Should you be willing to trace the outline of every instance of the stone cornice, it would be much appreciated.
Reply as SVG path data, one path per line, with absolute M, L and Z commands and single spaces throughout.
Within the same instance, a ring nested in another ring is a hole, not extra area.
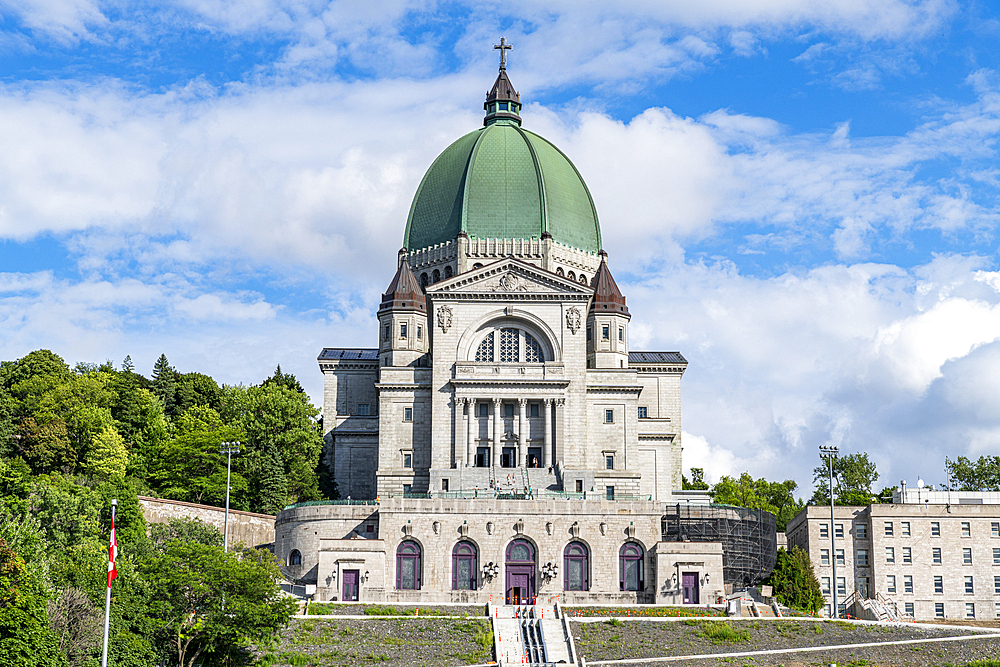
M 432 386 L 430 383 L 375 383 L 375 388 L 380 391 L 411 391 L 430 390 Z
M 644 388 L 640 385 L 594 385 L 588 384 L 586 388 L 588 393 L 640 393 Z
M 378 367 L 378 360 L 366 361 L 328 362 L 324 361 L 319 363 L 320 368 L 322 372 L 331 371 L 339 369 L 356 370 L 370 370 L 377 371 Z
M 454 378 L 449 381 L 454 387 L 490 387 L 494 386 L 505 387 L 534 387 L 548 388 L 559 387 L 564 388 L 568 386 L 571 380 L 566 379 L 557 379 L 549 380 L 537 378 L 500 378 L 494 376 L 479 378 Z

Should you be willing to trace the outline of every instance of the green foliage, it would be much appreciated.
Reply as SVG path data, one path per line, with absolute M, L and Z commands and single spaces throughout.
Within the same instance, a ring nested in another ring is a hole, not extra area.
M 686 490 L 707 490 L 711 487 L 704 480 L 704 469 L 700 468 L 691 468 L 691 480 L 689 481 L 682 474 L 682 488 Z
M 959 456 L 954 462 L 946 457 L 945 464 L 949 479 L 957 484 L 957 490 L 966 491 L 1000 491 L 1000 456 L 981 456 L 974 462 L 963 456 Z
M 212 546 L 223 546 L 223 535 L 217 528 L 196 518 L 176 517 L 171 519 L 166 523 L 155 523 L 150 526 L 150 537 L 155 547 L 162 550 L 170 541 L 178 541 L 184 543 L 194 543 Z
M 867 505 L 877 501 L 872 489 L 879 476 L 874 462 L 869 459 L 867 453 L 856 453 L 834 459 L 833 465 L 835 505 Z M 815 490 L 809 504 L 829 504 L 829 463 L 825 461 L 814 469 Z
M 782 604 L 792 608 L 810 612 L 817 612 L 824 602 L 819 583 L 815 575 L 808 553 L 793 545 L 791 553 L 782 548 L 778 552 L 775 566 L 766 583 L 773 586 L 775 598 Z
M 709 621 L 697 621 L 702 630 L 698 634 L 716 643 L 728 643 L 749 641 L 751 638 L 751 631 L 741 628 L 736 628 L 727 622 Z
M 195 419 L 190 419 L 183 423 L 177 436 L 165 445 L 160 456 L 150 467 L 149 482 L 161 497 L 191 502 L 218 505 L 224 503 L 226 488 L 226 458 L 219 452 L 222 441 L 240 440 L 241 433 L 234 428 L 221 426 L 221 421 L 202 429 Z M 234 468 L 231 481 L 232 506 L 241 509 L 250 509 L 246 499 L 248 488 L 246 478 Z
M 715 502 L 753 509 L 764 510 L 776 515 L 777 531 L 783 531 L 786 525 L 805 505 L 802 501 L 795 498 L 793 494 L 797 487 L 797 483 L 790 479 L 783 482 L 769 482 L 763 478 L 755 479 L 747 472 L 743 472 L 739 478 L 724 476 L 709 492 Z
M 21 425 L 16 454 L 29 464 L 34 473 L 45 473 L 57 471 L 71 472 L 75 468 L 77 461 L 77 452 L 70 441 L 66 424 L 60 419 L 56 418 L 46 423 L 39 424 L 34 417 L 28 417 Z
M 42 584 L 26 565 L 24 559 L 4 541 L 0 539 L 0 667 L 60 667 L 67 664 L 65 658 L 59 650 L 57 638 L 49 628 L 46 613 L 47 592 Z
M 160 553 L 149 559 L 145 573 L 150 584 L 151 594 L 149 614 L 155 621 L 161 639 L 175 646 L 178 664 L 189 667 L 202 655 L 222 651 L 228 647 L 244 645 L 249 642 L 272 639 L 286 625 L 295 608 L 295 602 L 281 596 L 277 581 L 279 574 L 273 555 L 265 551 L 247 551 L 241 554 L 223 552 L 221 547 L 173 541 Z
M 32 488 L 32 482 L 31 471 L 27 464 L 20 458 L 4 460 L 0 458 L 0 515 L 6 514 L 18 516 L 25 515 L 30 507 L 29 498 Z
M 119 478 L 124 476 L 128 464 L 129 454 L 124 439 L 113 426 L 109 425 L 94 437 L 84 462 L 84 470 L 95 477 L 101 479 Z

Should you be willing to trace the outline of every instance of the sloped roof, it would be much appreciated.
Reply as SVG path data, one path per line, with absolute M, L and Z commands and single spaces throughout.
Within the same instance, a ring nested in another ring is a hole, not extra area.
M 383 296 L 379 310 L 394 309 L 412 309 L 426 312 L 426 302 L 423 290 L 414 275 L 405 256 L 401 254 L 397 271 Z
M 617 285 L 607 265 L 607 255 L 602 249 L 601 254 L 601 263 L 590 285 L 596 291 L 590 309 L 597 312 L 612 312 L 629 315 L 625 299 Z

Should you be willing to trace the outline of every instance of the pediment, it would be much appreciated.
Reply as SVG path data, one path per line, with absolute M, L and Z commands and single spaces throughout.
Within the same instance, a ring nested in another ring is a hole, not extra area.
M 431 296 L 466 295 L 476 294 L 503 295 L 515 298 L 519 295 L 542 294 L 584 296 L 588 297 L 594 293 L 591 288 L 514 258 L 505 258 L 485 266 L 439 282 L 426 288 L 426 293 Z

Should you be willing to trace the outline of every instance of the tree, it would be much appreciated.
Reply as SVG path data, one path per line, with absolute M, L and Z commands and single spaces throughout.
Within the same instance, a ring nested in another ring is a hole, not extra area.
M 192 429 L 182 426 L 178 435 L 165 445 L 157 460 L 150 462 L 149 482 L 161 497 L 191 502 L 220 505 L 224 500 L 226 488 L 226 458 L 219 453 L 221 442 L 241 439 L 242 435 L 239 431 L 219 424 L 216 428 Z M 234 508 L 247 509 L 246 493 L 248 488 L 247 479 L 239 470 L 234 470 L 231 482 Z
M 178 375 L 178 412 L 182 413 L 197 405 L 210 407 L 217 411 L 221 408 L 222 390 L 210 376 L 195 372 Z
M 65 422 L 57 418 L 49 422 L 40 424 L 32 417 L 29 417 L 21 424 L 16 452 L 32 469 L 35 473 L 43 473 L 60 470 L 69 471 L 75 468 L 77 461 L 77 452 L 70 442 Z
M 953 484 L 957 484 L 957 490 L 963 491 L 992 492 L 1000 491 L 1000 456 L 981 456 L 974 462 L 963 456 L 959 456 L 954 462 L 946 457 L 945 464 L 949 479 Z
M 711 487 L 704 481 L 704 470 L 701 468 L 691 468 L 691 479 L 689 482 L 682 474 L 682 485 L 684 490 L 707 490 Z
M 127 468 L 129 453 L 123 438 L 112 426 L 108 425 L 98 434 L 94 438 L 84 462 L 84 470 L 97 478 L 104 480 L 116 477 L 123 477 Z
M 155 363 L 152 375 L 152 390 L 154 395 L 159 398 L 164 409 L 165 414 L 171 417 L 175 416 L 177 405 L 177 372 L 169 363 L 165 354 L 161 354 Z
M 777 531 L 783 531 L 788 522 L 805 506 L 804 502 L 795 498 L 793 494 L 797 487 L 797 483 L 791 479 L 781 482 L 769 482 L 763 478 L 755 479 L 747 472 L 745 472 L 737 479 L 725 475 L 710 491 L 714 502 L 767 511 L 776 516 Z
M 195 543 L 213 546 L 223 546 L 223 534 L 215 527 L 196 518 L 180 517 L 173 517 L 166 523 L 155 523 L 150 526 L 150 537 L 155 548 L 164 549 L 169 542 L 176 541 L 187 543 Z
M 48 601 L 47 608 L 49 627 L 57 638 L 59 648 L 73 666 L 82 665 L 87 659 L 91 650 L 98 646 L 102 638 L 102 615 L 82 589 L 75 587 L 67 587 L 54 599 Z
M 242 553 L 225 553 L 221 547 L 189 542 L 171 541 L 162 552 L 148 561 L 144 572 L 151 589 L 149 613 L 156 623 L 162 640 L 172 646 L 180 667 L 191 667 L 202 656 L 274 637 L 287 623 L 296 603 L 282 596 L 278 583 L 279 572 L 273 555 L 266 551 L 249 550 Z
M 287 374 L 283 373 L 279 364 L 276 368 L 272 376 L 265 380 L 261 386 L 272 384 L 280 386 L 284 386 L 297 392 L 303 394 L 306 392 L 293 374 Z
M 4 540 L 0 539 L 0 667 L 60 667 L 66 664 L 54 633 L 49 629 L 46 614 L 46 603 L 48 596 L 44 586 L 26 565 L 25 561 Z
M 835 504 L 844 505 L 867 505 L 876 501 L 872 488 L 879 476 L 875 463 L 869 460 L 867 453 L 856 453 L 834 459 L 833 463 Z M 824 463 L 814 469 L 815 492 L 809 504 L 829 504 L 830 500 L 828 488 L 829 468 L 825 460 Z
M 817 612 L 824 602 L 819 583 L 815 575 L 808 553 L 794 545 L 790 553 L 783 548 L 778 550 L 775 567 L 765 583 L 773 587 L 775 597 L 780 603 L 793 608 L 810 612 Z
M 276 450 L 273 446 L 268 446 L 261 459 L 260 473 L 254 477 L 258 482 L 258 489 L 255 500 L 258 511 L 269 514 L 276 514 L 285 507 L 288 496 L 288 486 L 281 459 Z

